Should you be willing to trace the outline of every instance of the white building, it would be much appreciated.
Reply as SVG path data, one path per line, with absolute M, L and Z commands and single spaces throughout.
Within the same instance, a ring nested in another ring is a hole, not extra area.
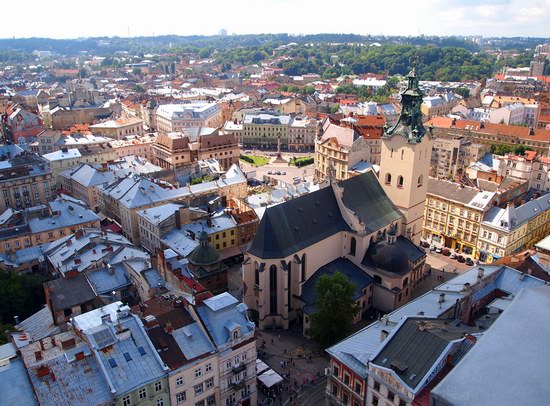
M 193 101 L 189 103 L 179 104 L 171 104 L 161 105 L 156 109 L 157 123 L 157 131 L 166 133 L 173 132 L 183 131 L 184 128 L 203 127 L 209 127 L 218 128 L 222 123 L 222 111 L 219 104 L 200 101 Z

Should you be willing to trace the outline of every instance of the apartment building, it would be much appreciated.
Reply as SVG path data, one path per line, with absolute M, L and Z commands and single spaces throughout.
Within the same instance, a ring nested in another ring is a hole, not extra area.
M 101 212 L 120 223 L 123 229 L 123 234 L 129 238 L 135 245 L 139 243 L 139 232 L 138 211 L 170 202 L 181 203 L 188 205 L 203 204 L 218 196 L 224 201 L 228 201 L 234 198 L 243 198 L 247 195 L 246 184 L 246 178 L 238 166 L 234 165 L 217 180 L 200 184 L 175 188 L 163 183 L 156 183 L 139 176 L 132 175 L 119 179 L 108 185 L 100 187 L 101 198 L 100 202 Z
M 143 121 L 136 117 L 124 117 L 114 120 L 110 120 L 89 126 L 90 130 L 95 134 L 117 140 L 120 140 L 128 136 L 136 136 L 140 137 L 145 135 Z
M 33 142 L 29 146 L 30 151 L 43 155 L 66 148 L 66 149 L 90 147 L 97 146 L 109 143 L 112 139 L 107 137 L 85 133 L 77 133 L 65 134 L 64 132 L 56 130 L 45 130 L 39 134 Z
M 156 110 L 156 122 L 157 130 L 162 133 L 180 132 L 187 128 L 207 127 L 216 128 L 222 124 L 222 111 L 219 105 L 215 103 L 204 102 L 200 101 L 192 101 L 192 102 L 180 104 L 166 104 L 158 106 Z
M 477 243 L 481 222 L 486 212 L 490 210 L 495 200 L 495 192 L 481 192 L 477 189 L 448 181 L 429 178 L 425 207 L 422 236 L 424 240 L 453 250 L 458 253 L 463 253 L 474 256 L 479 252 Z
M 263 112 L 245 114 L 242 123 L 242 143 L 245 148 L 269 149 L 276 150 L 280 139 L 281 149 L 287 149 L 289 145 L 289 129 L 292 118 L 288 115 L 281 115 L 271 110 Z
M 95 212 L 99 212 L 100 201 L 99 203 L 100 194 L 98 188 L 99 185 L 109 184 L 115 180 L 115 176 L 113 172 L 109 171 L 101 171 L 88 164 L 81 164 L 81 165 L 64 171 L 60 173 L 61 188 L 74 197 L 82 201 Z
M 472 162 L 476 162 L 481 159 L 484 155 L 490 151 L 490 147 L 488 145 L 473 143 L 462 136 L 454 138 L 436 138 L 433 143 L 430 176 L 440 178 L 452 178 L 461 177 Z
M 505 208 L 494 207 L 489 210 L 481 223 L 478 241 L 478 247 L 480 255 L 480 260 L 491 263 L 502 257 L 510 255 L 516 252 L 530 248 L 547 236 L 550 232 L 550 199 L 549 195 L 544 195 L 517 206 L 510 202 Z
M 111 393 L 116 406 L 136 405 L 141 406 L 162 406 L 170 404 L 169 386 L 167 377 L 169 369 L 164 362 L 149 338 L 141 320 L 135 315 L 131 313 L 129 307 L 118 301 L 111 304 L 74 317 L 71 321 L 76 334 L 89 345 L 111 389 Z
M 298 152 L 313 151 L 315 147 L 315 142 L 320 123 L 318 120 L 304 116 L 297 116 L 291 121 L 288 133 L 288 144 L 289 150 L 293 150 Z
M 69 149 L 65 148 L 48 154 L 43 155 L 43 158 L 48 161 L 52 172 L 52 176 L 57 186 L 61 186 L 61 180 L 60 173 L 68 169 L 70 169 L 80 164 L 86 163 L 91 164 L 101 164 L 116 160 L 117 156 L 114 150 L 103 145 L 93 147 L 75 148 Z
M 114 150 L 118 158 L 123 158 L 131 155 L 145 158 L 150 161 L 153 161 L 154 157 L 153 148 L 152 148 L 157 136 L 154 134 L 145 134 L 147 135 L 138 136 L 128 135 L 121 139 L 113 140 L 108 145 Z
M 46 203 L 53 198 L 56 188 L 48 161 L 43 158 L 33 154 L 23 153 L 4 162 L 3 166 L 0 170 L 0 188 L 2 195 L 0 201 L 0 211 L 3 212 L 9 208 L 18 210 Z
M 60 197 L 43 205 L 32 207 L 19 211 L 10 208 L 0 215 L 0 252 L 12 252 L 25 248 L 51 242 L 69 235 L 80 229 L 87 227 L 100 228 L 100 218 L 82 202 L 62 194 Z
M 200 319 L 206 328 L 218 352 L 219 383 L 220 397 L 220 405 L 231 405 L 235 404 L 250 405 L 256 405 L 258 400 L 256 377 L 256 360 L 257 356 L 255 330 L 255 324 L 248 319 L 247 307 L 228 293 L 222 294 L 203 300 L 201 305 L 196 306 L 196 311 Z

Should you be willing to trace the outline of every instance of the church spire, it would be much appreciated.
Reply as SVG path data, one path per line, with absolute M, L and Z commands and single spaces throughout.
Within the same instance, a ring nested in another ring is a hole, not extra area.
M 383 138 L 390 138 L 397 134 L 401 135 L 410 143 L 416 143 L 420 142 L 427 131 L 422 122 L 422 114 L 420 109 L 423 99 L 423 94 L 418 85 L 418 79 L 414 66 L 407 76 L 407 88 L 401 94 L 401 99 L 402 111 L 396 124 L 390 128 L 385 127 Z

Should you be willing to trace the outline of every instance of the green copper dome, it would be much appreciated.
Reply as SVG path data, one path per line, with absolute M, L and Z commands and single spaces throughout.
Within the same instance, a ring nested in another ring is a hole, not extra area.
M 201 266 L 211 265 L 217 263 L 220 259 L 220 255 L 214 247 L 208 243 L 208 234 L 203 230 L 199 235 L 199 240 L 200 244 L 192 251 L 188 258 L 189 262 L 194 265 Z
M 415 143 L 420 142 L 427 131 L 422 122 L 422 114 L 420 108 L 423 101 L 423 94 L 418 85 L 418 79 L 414 67 L 407 77 L 408 83 L 406 90 L 401 93 L 401 99 L 402 111 L 396 124 L 390 128 L 385 126 L 383 138 L 390 138 L 394 135 L 398 134 L 404 137 L 410 143 Z

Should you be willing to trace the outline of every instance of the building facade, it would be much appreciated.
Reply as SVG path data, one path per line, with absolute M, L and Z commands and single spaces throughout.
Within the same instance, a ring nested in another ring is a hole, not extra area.
M 222 124 L 222 111 L 218 104 L 214 103 L 202 102 L 195 101 L 195 102 L 180 104 L 166 104 L 158 106 L 156 110 L 156 128 L 160 133 L 180 132 L 187 128 L 207 127 L 216 128 Z

